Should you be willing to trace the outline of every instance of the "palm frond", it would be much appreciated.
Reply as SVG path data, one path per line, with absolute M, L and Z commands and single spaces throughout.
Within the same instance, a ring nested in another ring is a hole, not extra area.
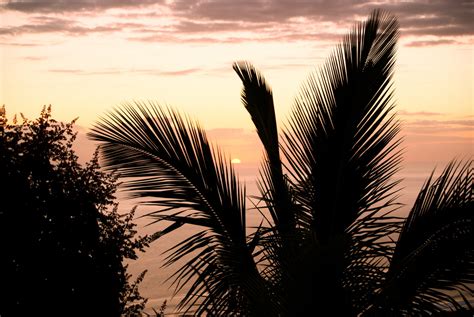
M 391 111 L 393 107 L 392 81 L 396 42 L 398 37 L 398 25 L 395 18 L 380 13 L 376 11 L 367 22 L 359 24 L 344 40 L 318 74 L 311 77 L 296 102 L 285 136 L 284 152 L 290 163 L 289 172 L 298 184 L 303 184 L 311 189 L 310 198 L 304 202 L 313 210 L 313 223 L 321 240 L 327 239 L 333 234 L 345 232 L 363 212 L 387 199 L 395 185 L 390 179 L 397 170 L 400 159 L 400 152 L 396 149 L 400 142 L 397 136 L 399 125 Z
M 254 66 L 247 62 L 237 62 L 232 65 L 234 70 L 242 81 L 243 85 L 241 96 L 242 103 L 251 116 L 252 121 L 256 127 L 259 136 L 270 160 L 274 160 L 279 164 L 279 153 L 278 132 L 272 92 L 270 87 L 268 86 L 264 77 L 256 70 Z
M 224 298 L 235 289 L 240 297 L 239 302 L 248 305 L 261 299 L 254 296 L 254 289 L 258 288 L 261 294 L 264 285 L 258 274 L 252 255 L 247 246 L 245 211 L 245 190 L 239 183 L 232 167 L 217 149 L 213 150 L 199 125 L 181 117 L 178 113 L 170 109 L 166 110 L 154 104 L 148 105 L 137 103 L 133 105 L 129 104 L 110 113 L 95 125 L 89 135 L 93 140 L 100 141 L 105 166 L 109 169 L 118 170 L 121 176 L 127 178 L 124 187 L 132 197 L 143 198 L 145 204 L 158 206 L 162 209 L 148 214 L 158 221 L 170 221 L 174 223 L 155 237 L 171 232 L 183 224 L 198 225 L 201 231 L 172 249 L 167 264 L 172 264 L 191 254 L 191 260 L 177 271 L 175 282 L 178 288 L 194 279 L 194 283 L 182 302 L 180 307 L 186 310 L 199 299 L 200 309 L 221 311 L 230 307 L 215 307 L 209 298 Z M 226 273 L 218 275 L 208 273 L 217 268 Z
M 241 98 L 246 109 L 249 113 L 265 150 L 265 163 L 262 168 L 261 177 L 259 184 L 260 191 L 263 199 L 271 203 L 266 206 L 270 213 L 277 229 L 282 235 L 289 235 L 294 228 L 294 211 L 291 205 L 288 186 L 283 174 L 280 156 L 278 132 L 272 92 L 262 75 L 256 70 L 254 66 L 247 62 L 238 62 L 233 64 L 233 68 L 243 83 Z
M 260 263 L 266 263 L 266 267 L 260 273 L 270 282 L 274 291 L 273 296 L 279 304 L 284 302 L 289 290 L 291 276 L 295 270 L 299 269 L 293 261 L 297 252 L 296 214 L 299 210 L 293 203 L 288 181 L 283 171 L 280 155 L 279 142 L 275 111 L 272 93 L 263 76 L 248 62 L 234 63 L 233 67 L 243 84 L 241 99 L 246 109 L 249 113 L 265 150 L 264 161 L 260 170 L 260 177 L 257 183 L 261 195 L 260 200 L 263 204 L 259 209 L 265 209 L 271 217 L 273 223 L 263 231 L 265 235 L 259 238 L 261 252 L 256 253 L 262 255 Z M 280 305 L 280 314 L 284 312 L 284 305 Z
M 317 243 L 330 246 L 342 239 L 345 247 L 340 249 L 344 254 L 344 263 L 335 270 L 344 269 L 343 282 L 346 288 L 359 289 L 361 294 L 352 294 L 356 301 L 352 305 L 363 307 L 363 295 L 376 288 L 384 275 L 383 270 L 387 263 L 378 261 L 380 256 L 389 257 L 395 243 L 386 240 L 386 236 L 399 230 L 399 219 L 387 217 L 387 212 L 395 210 L 397 206 L 394 199 L 398 182 L 392 179 L 401 161 L 401 152 L 398 148 L 402 139 L 397 137 L 400 127 L 391 111 L 393 107 L 393 75 L 398 34 L 398 23 L 394 17 L 375 11 L 366 22 L 358 24 L 337 48 L 317 75 L 311 76 L 297 99 L 288 125 L 284 133 L 284 144 L 283 151 L 289 163 L 288 171 L 295 183 L 297 201 L 304 210 L 305 219 L 298 221 L 316 235 Z M 333 278 L 325 277 L 330 285 L 342 275 L 334 270 Z
M 462 305 L 463 301 L 458 300 L 459 292 L 466 294 L 472 298 L 474 294 L 473 288 L 474 274 L 474 204 L 473 195 L 474 183 L 473 162 L 469 161 L 464 164 L 452 162 L 448 165 L 440 176 L 434 182 L 431 176 L 423 186 L 407 219 L 398 240 L 395 252 L 392 259 L 387 281 L 381 290 L 377 305 L 382 309 L 412 315 L 419 315 L 458 309 L 463 310 Z

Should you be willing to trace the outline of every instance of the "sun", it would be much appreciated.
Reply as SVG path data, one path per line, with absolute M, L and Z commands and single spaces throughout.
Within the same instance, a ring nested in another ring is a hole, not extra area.
M 242 161 L 238 158 L 234 158 L 231 160 L 231 164 L 240 164 L 241 162 Z

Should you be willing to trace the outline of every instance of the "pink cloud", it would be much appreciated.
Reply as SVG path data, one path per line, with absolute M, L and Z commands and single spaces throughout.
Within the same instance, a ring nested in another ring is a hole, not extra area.
M 401 110 L 397 111 L 397 114 L 403 116 L 437 116 L 442 115 L 444 114 L 437 112 L 433 112 L 423 111 L 413 112 L 404 110 Z
M 14 1 L 9 1 L 2 5 L 3 9 L 18 11 L 29 13 L 36 13 L 40 12 L 51 13 L 78 12 L 99 11 L 116 8 L 137 8 L 155 4 L 162 4 L 165 2 L 161 0 L 98 0 L 94 1 L 88 0 L 60 1 L 30 0 L 12 0 Z
M 192 68 L 173 70 L 162 70 L 153 68 L 145 69 L 124 69 L 112 68 L 110 69 L 98 69 L 90 71 L 79 69 L 49 69 L 48 72 L 55 73 L 59 73 L 79 75 L 110 75 L 126 73 L 129 74 L 138 74 L 158 76 L 181 76 L 203 71 L 197 68 Z
M 332 41 L 340 35 L 337 28 L 351 26 L 354 19 L 364 17 L 374 8 L 386 9 L 400 18 L 402 36 L 435 36 L 430 40 L 419 39 L 408 43 L 409 46 L 420 46 L 465 43 L 458 38 L 474 34 L 471 21 L 474 7 L 471 2 L 441 0 L 426 2 L 389 1 L 375 2 L 371 1 L 333 0 L 316 1 L 304 0 L 237 1 L 223 0 L 180 0 L 169 2 L 162 0 L 101 0 L 53 1 L 31 0 L 29 1 L 9 1 L 0 7 L 5 11 L 20 11 L 30 18 L 30 23 L 3 26 L 0 30 L 0 34 L 7 36 L 15 36 L 24 34 L 59 33 L 84 36 L 93 33 L 131 32 L 125 38 L 147 42 L 154 42 L 161 39 L 176 42 L 197 42 L 236 43 L 246 41 Z M 96 26 L 85 26 L 81 22 L 84 17 L 96 19 Z M 100 22 L 104 16 L 114 19 L 115 23 L 104 24 Z M 172 25 L 165 25 L 154 22 L 168 19 L 174 21 Z M 126 10 L 130 12 L 110 12 L 109 9 Z M 327 31 L 321 28 L 330 26 Z M 226 36 L 215 36 L 224 33 Z M 241 32 L 251 33 L 246 35 Z

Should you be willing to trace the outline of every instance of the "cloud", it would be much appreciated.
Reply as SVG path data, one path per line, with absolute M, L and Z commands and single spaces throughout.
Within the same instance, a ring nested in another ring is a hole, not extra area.
M 307 27 L 301 22 L 293 22 L 282 25 L 275 23 L 247 23 L 231 21 L 209 21 L 205 22 L 184 20 L 168 24 L 139 22 L 126 20 L 119 20 L 119 22 L 103 23 L 95 25 L 94 20 L 89 18 L 86 24 L 80 22 L 81 18 L 75 17 L 66 18 L 46 15 L 29 17 L 28 23 L 12 26 L 7 26 L 0 28 L 0 35 L 14 37 L 27 34 L 39 34 L 60 33 L 72 36 L 83 36 L 96 33 L 121 33 L 129 40 L 143 42 L 198 43 L 237 43 L 253 41 L 266 42 L 325 41 L 333 41 L 339 39 L 340 34 L 314 27 Z
M 274 24 L 268 23 L 263 23 L 259 22 L 253 23 L 245 23 L 238 21 L 213 21 L 201 22 L 185 20 L 180 22 L 174 27 L 174 31 L 181 33 L 202 33 L 230 31 L 234 31 L 239 30 L 239 31 L 263 29 L 267 27 L 270 27 Z
M 439 115 L 435 113 L 428 119 L 416 120 L 409 120 L 410 117 L 404 122 L 402 132 L 405 139 L 405 146 L 407 150 L 405 154 L 406 161 L 430 161 L 447 162 L 456 157 L 459 158 L 472 157 L 474 154 L 474 144 L 473 140 L 474 134 L 474 118 L 467 116 L 449 118 L 444 114 Z
M 46 44 L 42 43 L 30 43 L 12 42 L 0 42 L 0 46 L 9 46 L 26 47 L 34 47 L 43 46 Z M 0 30 L 1 32 L 1 28 Z
M 408 45 L 417 46 L 463 43 L 459 38 L 474 35 L 474 29 L 472 19 L 474 15 L 474 2 L 466 0 L 403 1 L 343 0 L 217 0 L 92 0 L 58 1 L 39 0 L 5 2 L 1 7 L 5 10 L 21 11 L 30 17 L 30 23 L 20 25 L 6 26 L 0 29 L 0 34 L 14 36 L 21 34 L 31 34 L 60 32 L 70 35 L 86 35 L 92 33 L 108 33 L 126 30 L 133 35 L 127 33 L 124 37 L 134 41 L 153 42 L 160 40 L 173 42 L 226 43 L 239 43 L 245 41 L 333 41 L 339 38 L 341 28 L 345 30 L 356 19 L 365 18 L 369 12 L 375 8 L 385 9 L 399 17 L 402 36 L 415 37 Z M 96 21 L 94 26 L 87 26 L 80 23 L 87 13 Z M 115 19 L 115 23 L 103 24 L 106 16 L 111 21 Z M 109 9 L 127 9 L 116 12 L 104 12 Z M 42 20 L 35 17 L 39 13 L 45 15 Z M 74 18 L 79 20 L 71 19 L 71 14 L 75 14 Z M 58 14 L 62 14 L 63 18 L 57 18 Z M 424 37 L 435 37 L 430 39 Z
M 412 35 L 428 35 L 447 36 L 470 35 L 474 34 L 472 18 L 474 11 L 474 2 L 465 0 L 436 0 L 434 1 L 421 1 L 401 2 L 403 1 L 392 2 L 383 6 L 385 8 L 391 11 L 399 17 L 402 28 L 402 33 L 406 33 Z
M 139 8 L 149 5 L 165 3 L 163 0 L 73 0 L 71 1 L 67 0 L 14 0 L 12 1 L 8 1 L 1 6 L 5 9 L 30 13 L 39 13 L 37 12 L 50 13 L 77 12 L 98 11 L 116 8 L 128 8 L 132 7 Z
M 441 126 L 443 127 L 456 126 L 469 127 L 474 128 L 474 120 L 472 119 L 459 119 L 457 120 L 418 120 L 411 123 L 412 126 L 431 127 L 437 127 Z
M 317 33 L 315 34 L 283 35 L 269 36 L 264 35 L 254 36 L 235 36 L 229 35 L 225 36 L 201 36 L 183 37 L 164 34 L 158 34 L 146 36 L 131 37 L 127 38 L 132 41 L 150 43 L 161 43 L 165 42 L 191 44 L 191 43 L 208 44 L 224 43 L 227 44 L 237 44 L 247 42 L 256 42 L 260 43 L 265 42 L 282 42 L 315 41 L 321 41 L 323 38 L 328 40 L 328 37 Z M 329 37 L 334 40 L 338 40 L 340 36 L 332 35 Z M 320 47 L 325 45 L 321 43 Z
M 408 132 L 408 134 L 417 135 L 417 134 L 436 135 L 436 136 L 443 135 L 470 135 L 471 139 L 474 134 L 474 119 L 467 117 L 463 117 L 463 118 L 447 120 L 408 120 L 404 122 L 404 131 Z
M 56 69 L 49 69 L 48 71 L 52 73 L 58 73 L 80 75 L 105 75 L 128 74 L 138 74 L 160 76 L 181 76 L 190 74 L 202 71 L 202 70 L 197 68 L 193 68 L 174 70 L 160 70 L 151 68 L 149 69 L 118 69 L 114 68 L 110 69 L 102 69 L 90 71 L 79 69 L 64 69 L 58 68 Z
M 434 116 L 443 115 L 442 113 L 436 112 L 430 112 L 424 111 L 412 112 L 404 110 L 400 110 L 396 113 L 402 116 Z
M 356 1 L 342 1 L 338 0 L 326 1 L 296 0 L 273 0 L 269 1 L 261 0 L 253 1 L 249 0 L 239 1 L 212 0 L 204 1 L 178 0 L 173 2 L 171 6 L 174 11 L 181 15 L 194 17 L 199 19 L 210 20 L 240 21 L 251 22 L 282 22 L 291 18 L 298 17 L 309 17 L 327 21 L 336 18 L 351 18 L 347 16 L 353 13 L 358 6 Z M 349 6 L 353 11 L 348 13 Z
M 467 117 L 450 120 L 417 120 L 409 121 L 404 123 L 402 133 L 405 138 L 404 147 L 406 147 L 405 157 L 407 161 L 447 162 L 455 156 L 464 157 L 467 155 L 474 155 L 474 144 L 472 140 L 474 133 L 474 120 Z M 215 144 L 219 145 L 224 152 L 240 159 L 245 164 L 249 163 L 255 165 L 255 169 L 250 171 L 248 179 L 252 179 L 253 175 L 257 175 L 256 168 L 262 159 L 263 149 L 256 132 L 251 130 L 235 128 L 221 128 L 217 129 L 206 130 L 210 140 Z M 436 117 L 438 113 L 432 113 L 432 117 Z M 442 144 L 442 150 L 439 149 Z
M 7 35 L 16 36 L 24 34 L 58 33 L 59 32 L 71 35 L 83 35 L 93 33 L 113 32 L 119 30 L 116 26 L 96 26 L 92 27 L 82 26 L 73 20 L 46 16 L 38 16 L 31 19 L 31 23 L 17 26 L 0 28 L 0 35 Z
M 463 42 L 454 40 L 455 39 L 435 39 L 431 40 L 419 40 L 411 41 L 405 44 L 405 46 L 410 47 L 422 47 L 429 46 L 446 45 L 459 44 L 463 44 Z
M 280 23 L 287 22 L 293 18 L 307 18 L 311 23 L 326 22 L 332 22 L 338 24 L 351 23 L 355 16 L 365 16 L 374 8 L 386 9 L 398 16 L 401 22 L 403 32 L 407 35 L 438 35 L 449 36 L 473 34 L 474 30 L 472 20 L 474 5 L 471 1 L 449 0 L 421 1 L 379 1 L 327 0 L 319 1 L 301 0 L 241 1 L 211 0 L 203 1 L 179 0 L 173 2 L 172 7 L 173 11 L 180 15 L 204 21 L 240 21 L 256 23 L 267 22 L 276 22 Z
M 40 61 L 45 60 L 48 58 L 41 56 L 26 56 L 22 57 L 23 60 L 32 61 Z

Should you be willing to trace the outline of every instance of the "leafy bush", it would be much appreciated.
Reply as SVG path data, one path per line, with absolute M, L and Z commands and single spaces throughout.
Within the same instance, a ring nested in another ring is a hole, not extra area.
M 39 118 L 33 121 L 25 119 L 19 125 L 15 118 L 12 125 L 7 122 L 4 107 L 0 113 L 0 191 L 1 195 L 0 218 L 2 265 L 4 276 L 0 312 L 1 316 L 21 316 L 33 313 L 42 316 L 64 315 L 73 316 L 113 316 L 138 314 L 144 306 L 146 300 L 139 295 L 137 285 L 143 278 L 144 273 L 131 285 L 123 259 L 137 259 L 137 250 L 143 250 L 148 244 L 148 237 L 137 237 L 132 220 L 134 212 L 120 216 L 114 203 L 117 175 L 104 173 L 100 169 L 97 150 L 90 162 L 83 166 L 78 163 L 78 158 L 72 148 L 76 135 L 73 130 L 75 120 L 68 124 L 58 122 L 51 118 L 51 107 L 43 109 Z

